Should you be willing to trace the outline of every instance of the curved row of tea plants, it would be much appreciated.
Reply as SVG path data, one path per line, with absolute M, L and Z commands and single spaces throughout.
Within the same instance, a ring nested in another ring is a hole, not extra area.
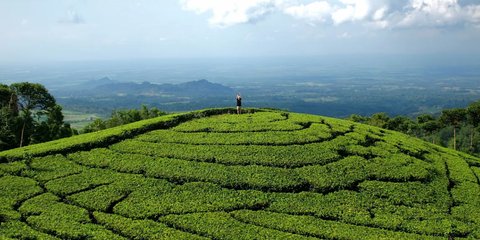
M 398 133 L 337 119 L 310 115 L 260 110 L 247 114 L 226 114 L 230 109 L 212 110 L 167 116 L 89 135 L 84 139 L 76 138 L 0 153 L 4 161 L 0 165 L 0 238 L 25 239 L 293 239 L 444 239 L 451 237 L 458 239 L 480 239 L 480 161 L 476 158 L 427 143 Z

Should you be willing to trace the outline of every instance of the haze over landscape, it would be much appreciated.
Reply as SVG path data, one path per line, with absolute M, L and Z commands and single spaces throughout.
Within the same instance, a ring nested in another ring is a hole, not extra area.
M 0 82 L 8 84 L 22 81 L 39 82 L 52 91 L 65 110 L 107 116 L 114 108 L 134 108 L 143 103 L 170 111 L 180 111 L 216 106 L 229 106 L 232 101 L 228 96 L 204 95 L 213 99 L 189 98 L 140 98 L 138 93 L 113 91 L 115 97 L 105 96 L 102 110 L 91 106 L 100 99 L 89 96 L 71 95 L 71 88 L 92 83 L 106 77 L 116 82 L 152 83 L 157 84 L 171 83 L 176 84 L 205 79 L 211 82 L 222 84 L 244 94 L 247 107 L 274 107 L 333 116 L 344 117 L 354 113 L 363 114 L 381 112 L 414 116 L 423 112 L 437 113 L 444 107 L 463 107 L 479 97 L 480 54 L 480 5 L 474 1 L 434 0 L 390 1 L 386 0 L 336 1 L 258 0 L 207 1 L 195 0 L 169 1 L 106 1 L 71 0 L 67 1 L 1 1 Z M 403 108 L 395 107 L 400 101 Z

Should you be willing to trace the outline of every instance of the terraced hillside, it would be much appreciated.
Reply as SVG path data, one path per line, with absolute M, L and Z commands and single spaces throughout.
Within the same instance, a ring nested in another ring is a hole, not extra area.
M 480 239 L 480 159 L 429 144 L 401 134 L 351 122 L 318 116 L 262 110 L 242 115 L 227 114 L 228 108 L 166 116 L 96 133 L 0 153 L 0 222 L 0 238 L 41 239 L 314 239 L 430 239 L 464 238 Z

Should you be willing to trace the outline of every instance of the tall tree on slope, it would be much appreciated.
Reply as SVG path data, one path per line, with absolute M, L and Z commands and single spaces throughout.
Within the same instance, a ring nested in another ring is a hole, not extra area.
M 474 134 L 478 127 L 480 123 L 480 101 L 478 101 L 470 104 L 467 108 L 467 122 L 473 126 L 470 137 L 470 151 L 472 151 L 474 150 L 473 143 Z
M 440 120 L 443 124 L 453 126 L 454 144 L 454 150 L 456 150 L 456 130 L 466 119 L 466 109 L 455 108 L 451 109 L 443 110 L 441 116 L 440 115 Z
M 17 120 L 18 113 L 15 93 L 11 90 L 9 86 L 0 83 L 0 151 L 15 147 L 16 146 L 15 141 L 15 136 L 13 127 L 18 119 Z
M 50 95 L 45 87 L 39 84 L 30 83 L 26 82 L 16 83 L 11 85 L 11 88 L 14 92 L 17 97 L 17 103 L 21 119 L 21 126 L 19 143 L 19 147 L 23 147 L 24 143 L 29 143 L 29 137 L 33 134 L 34 122 L 35 120 L 33 115 L 35 115 L 38 121 L 42 116 L 46 114 L 48 110 L 52 108 L 56 105 L 55 100 L 52 95 Z
M 61 112 L 61 107 L 57 105 L 54 98 L 43 85 L 33 83 L 24 82 L 20 83 L 15 83 L 10 86 L 10 88 L 13 93 L 10 102 L 16 104 L 10 108 L 18 115 L 18 121 L 11 127 L 15 131 L 17 146 L 21 147 L 32 142 L 35 143 L 47 141 L 63 137 L 71 136 L 72 132 L 69 125 L 63 124 L 63 115 Z

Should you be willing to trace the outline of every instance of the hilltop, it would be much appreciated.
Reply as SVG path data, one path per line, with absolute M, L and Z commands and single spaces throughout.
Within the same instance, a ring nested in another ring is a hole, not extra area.
M 235 115 L 233 109 L 210 109 L 164 116 L 106 130 L 12 150 L 0 152 L 0 223 L 0 237 L 12 238 L 71 239 L 159 239 L 444 239 L 448 237 L 480 239 L 480 159 L 395 132 L 353 122 L 320 116 L 251 108 L 247 114 Z

